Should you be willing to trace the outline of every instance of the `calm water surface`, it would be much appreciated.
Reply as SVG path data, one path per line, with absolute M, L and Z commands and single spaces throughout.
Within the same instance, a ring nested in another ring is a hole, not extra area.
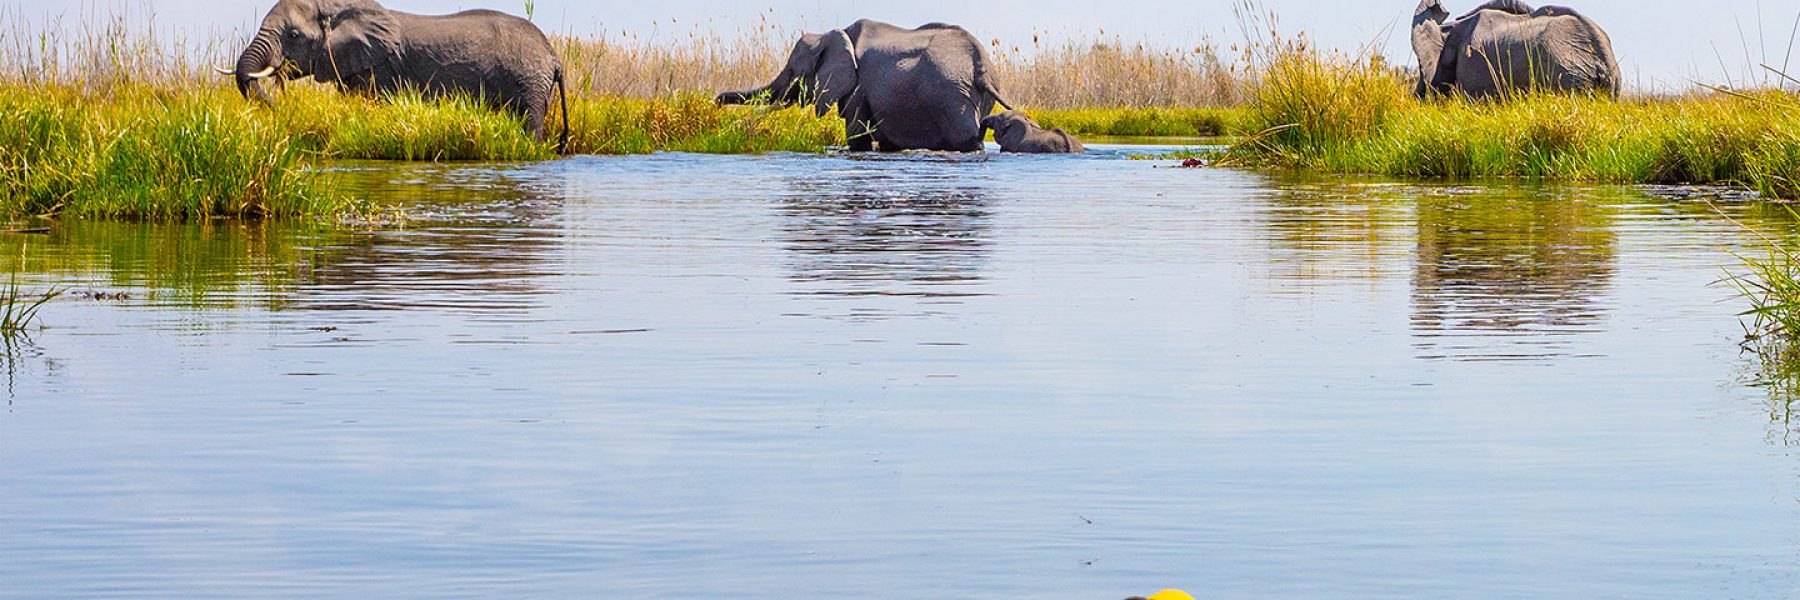
M 11 346 L 0 426 L 0 595 L 23 597 L 1119 598 L 1179 586 L 1204 597 L 1800 597 L 1800 432 L 1782 395 L 1756 385 L 1760 366 L 1740 351 L 1742 301 L 1716 282 L 1756 240 L 1703 203 L 1629 188 L 1414 184 L 1162 168 L 1167 163 L 1121 160 L 1104 150 L 1086 158 L 592 156 L 529 166 L 347 166 L 349 186 L 409 208 L 406 227 L 365 230 L 226 222 L 182 226 L 64 223 L 50 237 L 0 237 L 0 251 L 35 284 L 75 288 L 42 312 L 47 329 Z M 1796 229 L 1776 211 L 1738 202 L 1721 210 L 1775 236 Z

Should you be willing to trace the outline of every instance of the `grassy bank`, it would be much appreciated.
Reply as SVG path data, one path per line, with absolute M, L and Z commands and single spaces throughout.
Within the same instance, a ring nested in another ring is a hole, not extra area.
M 249 106 L 210 100 L 203 95 L 170 94 L 148 89 L 119 89 L 103 99 L 69 89 L 0 85 L 0 212 L 13 217 L 50 214 L 90 217 L 178 218 L 218 216 L 281 216 L 331 213 L 344 208 L 344 202 L 312 169 L 305 150 L 290 140 L 289 132 L 258 116 Z
M 519 120 L 465 99 L 428 100 L 412 94 L 384 100 L 344 95 L 319 86 L 292 85 L 273 108 L 248 103 L 222 81 L 195 82 L 193 86 L 0 83 L 0 214 L 10 218 L 39 215 L 102 218 L 274 217 L 339 214 L 357 208 L 353 200 L 336 191 L 320 167 L 334 159 L 522 161 L 555 158 L 555 139 L 541 142 L 523 133 Z M 586 97 L 570 98 L 571 152 L 587 154 L 630 154 L 669 150 L 720 153 L 819 151 L 842 140 L 842 125 L 802 110 L 730 109 L 716 106 L 709 97 L 687 94 L 654 100 Z
M 295 86 L 275 107 L 257 112 L 274 126 L 289 132 L 299 146 L 317 156 L 332 159 L 428 161 L 528 161 L 554 158 L 562 124 L 560 111 L 553 112 L 544 142 L 525 134 L 519 120 L 463 98 L 433 100 L 410 94 L 388 99 L 348 96 L 317 86 Z M 843 142 L 842 122 L 816 118 L 807 110 L 743 109 L 717 106 L 710 96 L 688 93 L 653 99 L 577 96 L 569 98 L 570 154 L 640 154 L 661 151 L 738 154 L 780 151 L 818 152 Z M 222 101 L 243 103 L 234 96 Z
M 1028 114 L 1041 125 L 1047 128 L 1060 128 L 1078 136 L 1157 137 L 1211 137 L 1243 134 L 1245 110 L 1238 108 L 1152 108 L 1121 108 L 1042 110 L 1027 110 Z
M 1244 116 L 1244 130 L 1260 134 L 1233 149 L 1227 159 L 1241 165 L 1295 168 L 1407 178 L 1522 178 L 1538 180 L 1645 183 L 1744 185 L 1776 198 L 1800 199 L 1800 104 L 1793 96 L 1775 91 L 1744 93 L 1698 93 L 1675 99 L 1615 99 L 1580 96 L 1532 95 L 1501 104 L 1457 100 L 1419 101 L 1410 97 L 1410 81 L 1378 60 L 1354 59 L 1295 46 L 1273 58 Z
M 1224 53 L 1208 39 L 1189 49 L 1166 49 L 1112 39 L 1054 44 L 990 42 L 1006 94 L 1043 124 L 1084 136 L 1172 137 L 1251 136 L 1224 157 L 1232 164 L 1417 178 L 1520 178 L 1575 181 L 1743 184 L 1772 197 L 1800 198 L 1800 112 L 1793 97 L 1776 92 L 1746 95 L 1706 93 L 1670 100 L 1531 97 L 1503 105 L 1415 101 L 1403 69 L 1374 60 L 1318 51 L 1299 38 L 1285 39 L 1254 12 L 1239 12 L 1258 37 Z M 332 188 L 319 167 L 337 159 L 514 161 L 552 159 L 555 147 L 522 134 L 518 120 L 464 100 L 434 101 L 410 95 L 381 100 L 341 94 L 317 84 L 292 82 L 270 108 L 245 101 L 206 65 L 231 63 L 239 42 L 224 39 L 196 52 L 120 20 L 91 33 L 26 36 L 0 29 L 0 216 L 56 214 L 89 217 L 173 218 L 329 214 L 355 207 Z M 764 21 L 730 39 L 695 31 L 556 39 L 569 73 L 571 153 L 629 154 L 665 151 L 724 153 L 817 152 L 842 143 L 842 124 L 796 109 L 717 107 L 710 100 L 716 90 L 755 87 L 778 71 L 794 34 Z M 551 130 L 560 132 L 561 114 L 551 114 Z

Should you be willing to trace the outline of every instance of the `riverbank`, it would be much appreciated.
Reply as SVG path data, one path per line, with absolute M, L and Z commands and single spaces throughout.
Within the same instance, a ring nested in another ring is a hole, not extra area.
M 524 133 L 519 120 L 466 99 L 428 100 L 412 94 L 384 100 L 339 94 L 322 86 L 291 84 L 272 108 L 244 101 L 228 84 L 195 81 L 193 86 L 113 85 L 103 86 L 0 83 L 0 212 L 12 218 L 41 215 L 144 219 L 334 215 L 358 210 L 355 200 L 336 191 L 321 171 L 332 160 L 467 161 L 529 161 L 555 158 L 560 115 L 548 140 L 539 141 Z M 656 99 L 570 97 L 571 154 L 632 154 L 666 151 L 713 153 L 817 152 L 842 143 L 842 124 L 797 110 L 727 109 L 696 93 Z
M 1226 165 L 1301 169 L 1413 179 L 1513 178 L 1554 181 L 1745 186 L 1769 198 L 1800 199 L 1800 99 L 1779 91 L 1706 91 L 1675 98 L 1610 98 L 1534 94 L 1501 104 L 1451 100 L 1419 101 L 1410 96 L 1411 81 L 1376 60 L 1349 58 L 1298 48 L 1275 57 L 1242 117 L 1243 133 L 1251 137 L 1220 157 Z
M 1209 41 L 1190 52 L 1163 52 L 1113 41 L 1053 48 L 994 48 L 1016 102 L 1043 125 L 1084 136 L 1197 138 L 1233 135 L 1246 140 L 1214 158 L 1219 164 L 1417 179 L 1513 178 L 1548 181 L 1742 185 L 1770 197 L 1800 200 L 1800 100 L 1780 92 L 1700 92 L 1677 98 L 1526 97 L 1504 104 L 1415 100 L 1405 70 L 1381 61 L 1322 51 L 1273 34 L 1225 60 Z M 360 210 L 355 200 L 335 191 L 323 171 L 332 160 L 525 161 L 554 159 L 563 116 L 553 109 L 545 142 L 523 134 L 519 120 L 464 99 L 428 100 L 412 94 L 383 100 L 343 94 L 315 83 L 291 82 L 267 108 L 242 99 L 228 80 L 199 66 L 229 59 L 172 54 L 166 44 L 118 25 L 119 45 L 93 43 L 102 37 L 73 36 L 69 48 L 39 56 L 13 46 L 0 57 L 0 215 L 143 219 L 333 215 Z M 570 154 L 822 152 L 844 143 L 841 121 L 813 116 L 809 108 L 719 107 L 710 100 L 715 90 L 754 84 L 780 59 L 779 33 L 766 28 L 740 41 L 706 39 L 666 48 L 615 40 L 558 39 L 570 76 Z

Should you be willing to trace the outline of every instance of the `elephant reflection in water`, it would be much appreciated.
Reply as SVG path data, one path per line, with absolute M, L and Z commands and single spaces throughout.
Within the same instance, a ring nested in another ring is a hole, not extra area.
M 1608 290 L 1616 271 L 1617 240 L 1611 227 L 1613 211 L 1607 206 L 1547 193 L 1522 194 L 1512 191 L 1493 194 L 1421 196 L 1417 201 L 1417 258 L 1413 284 L 1413 331 L 1424 357 L 1498 360 L 1539 358 L 1569 353 L 1569 337 L 1589 330 L 1606 317 L 1608 311 L 1598 298 Z M 1495 338 L 1514 338 L 1511 347 L 1495 347 Z
M 792 281 L 798 285 L 800 294 L 833 297 L 904 297 L 944 299 L 978 295 L 983 269 L 991 254 L 992 202 L 981 188 L 933 180 L 919 180 L 903 174 L 874 173 L 852 178 L 808 178 L 792 182 L 793 192 L 782 199 L 778 209 L 785 217 L 782 232 L 786 249 L 792 257 Z
M 1610 206 L 1562 193 L 1514 189 L 1465 192 L 1392 185 L 1361 186 L 1277 176 L 1281 193 L 1267 199 L 1266 225 L 1282 252 L 1273 275 L 1296 287 L 1343 280 L 1385 281 L 1405 277 L 1411 280 L 1411 329 L 1419 355 L 1426 358 L 1519 359 L 1565 353 L 1572 336 L 1589 330 L 1607 315 L 1600 299 L 1614 279 L 1617 248 Z

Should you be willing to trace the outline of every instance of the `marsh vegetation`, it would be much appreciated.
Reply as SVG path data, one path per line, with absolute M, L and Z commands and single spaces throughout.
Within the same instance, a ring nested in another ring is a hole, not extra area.
M 1081 136 L 1240 137 L 1223 164 L 1418 178 L 1517 178 L 1529 180 L 1742 185 L 1774 198 L 1800 198 L 1800 111 L 1793 96 L 1780 91 L 1700 90 L 1675 97 L 1534 95 L 1503 103 L 1414 100 L 1410 71 L 1367 50 L 1329 51 L 1275 29 L 1273 16 L 1245 8 L 1239 15 L 1249 40 L 1224 47 L 1206 39 L 1187 49 L 1162 49 L 1113 37 L 1061 44 L 990 42 L 1008 96 L 1041 124 Z M 31 34 L 22 26 L 0 28 L 0 214 L 150 219 L 344 214 L 367 208 L 333 187 L 322 171 L 332 160 L 511 161 L 552 159 L 556 145 L 523 134 L 516 119 L 466 99 L 434 100 L 411 94 L 382 99 L 342 94 L 313 83 L 291 82 L 271 108 L 244 101 L 206 65 L 225 62 L 237 40 L 213 40 L 197 48 L 119 20 L 86 29 Z M 712 153 L 819 152 L 843 144 L 843 124 L 798 110 L 714 106 L 711 93 L 759 82 L 778 67 L 791 33 L 766 20 L 728 37 L 699 30 L 646 37 L 611 32 L 555 39 L 570 74 L 571 153 L 628 154 L 668 151 Z

